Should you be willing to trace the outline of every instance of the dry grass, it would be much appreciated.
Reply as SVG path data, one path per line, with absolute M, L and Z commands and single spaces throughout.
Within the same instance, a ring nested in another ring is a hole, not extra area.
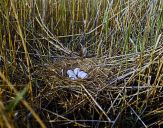
M 162 0 L 157 0 L 153 1 L 149 0 L 73 0 L 42 0 L 38 1 L 30 0 L 1 0 L 0 5 L 0 83 L 0 127 L 4 128 L 23 127 L 110 127 L 130 127 L 161 127 L 163 124 L 163 105 L 162 101 L 163 91 L 163 17 L 163 4 Z M 87 79 L 80 79 L 73 81 L 68 78 L 66 74 L 66 70 L 75 68 L 79 67 L 90 75 Z

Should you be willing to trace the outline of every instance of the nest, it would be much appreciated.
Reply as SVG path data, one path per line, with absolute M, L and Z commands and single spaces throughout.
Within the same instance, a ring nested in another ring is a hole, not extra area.
M 162 87 L 163 83 L 161 74 L 163 74 L 162 62 L 160 62 L 162 54 L 162 48 L 160 48 L 152 55 L 153 59 L 151 64 L 151 56 L 149 53 L 152 51 L 147 51 L 143 57 L 139 54 L 130 54 L 123 56 L 108 57 L 106 56 L 99 58 L 87 58 L 61 59 L 49 64 L 34 67 L 32 75 L 32 78 L 35 85 L 33 91 L 34 100 L 32 104 L 36 111 L 41 111 L 39 115 L 48 125 L 53 127 L 60 126 L 77 126 L 83 127 L 106 126 L 110 127 L 116 125 L 124 126 L 124 128 L 127 124 L 129 128 L 133 123 L 136 126 L 145 126 L 147 125 L 144 123 L 151 124 L 152 120 L 153 122 L 160 121 L 159 114 L 150 113 L 151 111 L 156 110 L 161 108 L 161 94 L 158 92 L 162 91 Z M 86 79 L 71 80 L 66 73 L 68 69 L 73 69 L 77 67 L 88 73 L 89 77 Z M 144 120 L 151 115 L 151 120 L 145 121 Z M 142 112 L 146 115 L 140 118 Z M 158 103 L 154 106 L 153 102 Z M 135 123 L 135 119 L 137 120 Z

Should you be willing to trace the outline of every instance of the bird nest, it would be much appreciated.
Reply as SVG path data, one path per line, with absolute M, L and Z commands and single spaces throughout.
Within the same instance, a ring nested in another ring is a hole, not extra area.
M 136 123 L 137 126 L 145 126 L 144 122 L 142 121 L 145 117 L 140 118 L 136 111 L 141 112 L 145 109 L 146 116 L 149 116 L 149 111 L 154 110 L 160 107 L 161 103 L 160 99 L 161 97 L 159 93 L 162 89 L 162 80 L 161 80 L 163 72 L 162 66 L 160 62 L 162 54 L 160 47 L 153 55 L 152 64 L 150 57 L 150 51 L 147 51 L 143 57 L 139 54 L 130 54 L 123 56 L 108 57 L 106 56 L 99 58 L 86 58 L 60 59 L 52 63 L 34 67 L 32 74 L 32 78 L 35 85 L 34 93 L 33 108 L 39 111 L 41 110 L 40 116 L 44 119 L 47 119 L 48 125 L 59 126 L 73 126 L 75 125 L 83 127 L 99 125 L 100 126 L 106 125 L 110 126 L 114 126 L 116 121 L 121 119 L 120 124 L 125 126 L 127 121 L 130 118 L 131 123 Z M 68 69 L 73 69 L 78 68 L 88 73 L 88 78 L 84 79 L 71 80 L 66 73 Z M 140 121 L 133 122 L 136 117 Z M 155 102 L 157 105 L 152 105 L 154 100 Z M 151 100 L 149 101 L 149 97 Z M 137 108 L 141 107 L 141 109 Z M 145 123 L 149 123 L 148 121 Z

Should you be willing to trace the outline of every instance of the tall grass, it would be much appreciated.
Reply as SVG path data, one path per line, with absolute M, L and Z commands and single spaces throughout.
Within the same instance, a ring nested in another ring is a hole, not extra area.
M 21 114 L 21 109 L 25 109 L 32 114 L 41 127 L 45 127 L 45 120 L 41 121 L 39 116 L 41 114 L 30 107 L 33 106 L 34 91 L 35 93 L 34 86 L 38 84 L 33 81 L 33 77 L 31 73 L 34 67 L 39 65 L 42 66 L 54 60 L 54 58 L 90 58 L 95 57 L 98 61 L 98 58 L 103 58 L 107 57 L 112 58 L 120 58 L 120 60 L 116 63 L 121 65 L 119 70 L 117 76 L 122 74 L 123 62 L 125 62 L 126 70 L 130 64 L 129 60 L 135 55 L 140 55 L 138 62 L 138 69 L 144 69 L 144 62 L 149 66 L 149 70 L 146 76 L 150 84 L 151 77 L 149 73 L 153 72 L 153 66 L 156 60 L 158 61 L 158 66 L 154 75 L 156 79 L 154 82 L 153 90 L 149 92 L 153 95 L 157 93 L 157 86 L 160 86 L 162 79 L 162 52 L 158 51 L 161 49 L 163 42 L 163 0 L 37 0 L 1 0 L 0 3 L 0 86 L 0 127 L 18 127 L 18 123 L 14 123 L 14 110 L 19 108 Z M 138 89 L 137 92 L 137 97 L 136 102 L 138 102 L 136 108 L 140 115 L 135 114 L 137 118 L 136 120 L 141 120 L 144 127 L 147 127 L 141 119 L 142 109 L 145 106 L 148 99 L 144 100 L 141 107 L 139 107 L 140 90 Z M 142 79 L 142 72 L 138 70 L 138 88 L 143 80 Z M 162 114 L 162 108 L 160 108 L 148 114 L 151 114 L 155 112 Z M 146 63 L 146 57 L 149 56 L 149 63 Z M 29 126 L 23 122 L 21 125 L 27 127 Z M 161 119 L 160 122 L 154 122 L 157 124 L 162 124 Z M 121 60 L 123 56 L 126 56 L 125 60 Z M 128 82 L 133 80 L 131 76 Z M 123 101 L 126 102 L 125 95 Z M 10 111 L 8 111 L 8 106 L 10 106 Z M 128 104 L 129 108 L 133 108 Z M 112 127 L 117 124 L 115 122 Z M 88 92 L 88 97 L 91 97 Z M 156 52 L 158 56 L 155 56 Z

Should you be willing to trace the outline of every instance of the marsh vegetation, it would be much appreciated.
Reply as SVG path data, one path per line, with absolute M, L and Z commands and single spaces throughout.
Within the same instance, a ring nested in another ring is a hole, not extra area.
M 163 124 L 163 36 L 163 0 L 0 0 L 0 128 L 6 128 L 25 127 L 29 128 L 36 127 L 48 128 L 59 127 L 94 127 L 123 128 L 146 127 L 144 128 L 161 127 Z M 72 80 L 67 77 L 66 70 L 79 68 L 89 74 L 89 78 Z

